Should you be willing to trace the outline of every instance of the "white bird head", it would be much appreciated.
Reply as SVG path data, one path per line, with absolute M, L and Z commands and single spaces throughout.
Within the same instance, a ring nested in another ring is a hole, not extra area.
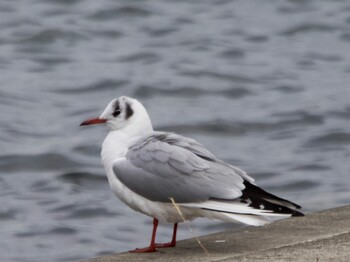
M 107 106 L 103 112 L 100 117 L 96 118 L 89 119 L 85 121 L 80 124 L 81 126 L 97 124 L 107 124 L 111 130 L 125 130 L 126 132 L 130 132 L 135 133 L 135 131 L 144 132 L 151 131 L 153 130 L 151 122 L 147 112 L 143 105 L 137 100 L 126 96 L 123 96 L 112 100 Z

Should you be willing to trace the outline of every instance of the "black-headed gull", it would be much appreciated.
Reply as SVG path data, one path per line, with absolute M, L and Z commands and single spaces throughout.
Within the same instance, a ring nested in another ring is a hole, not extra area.
M 130 97 L 122 96 L 111 101 L 100 117 L 84 121 L 81 126 L 106 123 L 110 130 L 102 146 L 101 156 L 111 189 L 124 203 L 134 210 L 153 217 L 153 232 L 149 247 L 134 250 L 131 252 L 155 252 L 157 247 L 174 247 L 176 242 L 177 223 L 200 217 L 235 222 L 240 222 L 250 225 L 259 226 L 271 221 L 273 217 L 278 218 L 293 216 L 302 216 L 303 214 L 297 211 L 299 205 L 273 195 L 256 186 L 254 180 L 243 171 L 238 168 L 218 159 L 202 145 L 193 139 L 171 133 L 154 131 L 147 111 L 139 101 Z M 173 235 L 171 242 L 163 244 L 155 244 L 155 237 L 158 224 L 158 220 L 174 224 Z

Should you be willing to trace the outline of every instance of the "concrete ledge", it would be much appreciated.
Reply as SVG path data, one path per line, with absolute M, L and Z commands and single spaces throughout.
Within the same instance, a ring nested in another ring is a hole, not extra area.
M 158 252 L 147 254 L 120 253 L 88 260 L 86 262 L 144 261 L 313 261 L 317 262 L 330 261 L 350 261 L 350 206 L 345 206 L 337 208 L 309 214 L 304 217 L 292 218 L 278 221 L 263 227 L 246 227 L 239 231 L 228 231 L 200 237 L 201 242 L 211 254 L 207 255 L 194 239 L 191 239 L 179 241 L 176 248 L 159 249 Z

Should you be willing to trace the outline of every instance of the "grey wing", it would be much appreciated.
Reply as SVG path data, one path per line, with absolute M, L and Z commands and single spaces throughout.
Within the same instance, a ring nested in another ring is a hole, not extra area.
M 201 158 L 202 158 L 208 161 L 213 162 L 219 163 L 230 168 L 234 170 L 234 172 L 249 182 L 255 184 L 255 180 L 251 177 L 244 171 L 232 165 L 230 165 L 221 160 L 217 159 L 211 152 L 207 150 L 204 146 L 193 139 L 177 135 L 178 134 L 170 133 L 158 132 L 161 137 L 165 137 L 164 141 L 170 144 L 185 148 Z
M 227 199 L 234 199 L 240 197 L 244 188 L 244 180 L 240 174 L 232 167 L 222 162 L 218 162 L 212 154 L 193 140 L 169 133 L 158 132 L 154 134 L 142 138 L 130 146 L 124 158 L 116 160 L 113 166 L 113 170 L 118 179 L 127 187 L 136 193 L 152 201 L 166 202 L 170 202 L 172 197 L 177 203 L 201 202 L 212 198 Z

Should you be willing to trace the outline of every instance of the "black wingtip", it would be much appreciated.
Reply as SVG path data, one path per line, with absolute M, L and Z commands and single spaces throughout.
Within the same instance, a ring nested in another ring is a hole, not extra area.
M 257 186 L 252 184 L 247 181 L 244 181 L 244 184 L 245 188 L 242 192 L 242 197 L 245 198 L 249 198 L 254 197 L 258 199 L 263 199 L 269 202 L 278 204 L 279 205 L 290 208 L 292 210 L 299 209 L 302 207 L 301 206 L 288 200 L 281 198 L 270 193 L 264 190 Z
M 295 209 L 301 209 L 301 206 L 294 203 L 290 201 L 276 196 L 252 184 L 247 181 L 244 181 L 245 188 L 242 192 L 241 199 L 244 201 L 249 200 L 251 201 L 250 206 L 258 209 L 262 204 L 267 210 L 271 210 L 275 213 L 288 214 L 294 217 L 300 217 L 305 215 Z

